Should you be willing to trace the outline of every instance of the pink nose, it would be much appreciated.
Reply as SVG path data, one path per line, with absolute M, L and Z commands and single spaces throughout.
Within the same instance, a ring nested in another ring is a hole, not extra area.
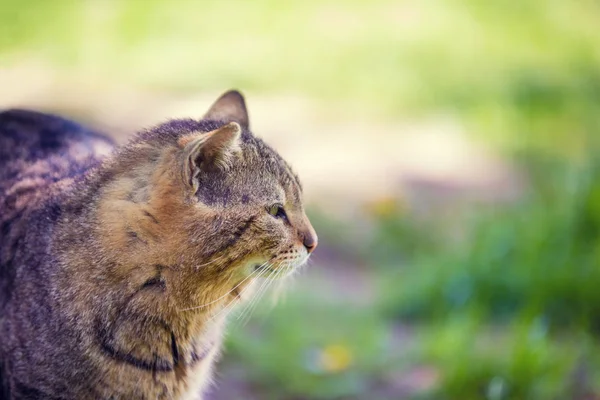
M 303 244 L 309 253 L 312 253 L 317 246 L 318 244 L 318 240 L 316 236 L 309 233 L 307 233 L 304 237 Z

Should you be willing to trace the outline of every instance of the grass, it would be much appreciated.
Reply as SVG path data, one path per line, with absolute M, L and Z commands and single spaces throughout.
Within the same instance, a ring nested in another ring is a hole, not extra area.
M 421 251 L 410 261 L 415 266 L 406 271 L 396 271 L 400 276 L 416 271 L 417 277 L 400 296 L 399 303 L 409 305 L 415 309 L 398 310 L 400 316 L 437 316 L 460 310 L 473 310 L 494 318 L 511 318 L 523 312 L 544 317 L 553 328 L 582 325 L 590 328 L 598 326 L 600 314 L 600 300 L 595 284 L 600 278 L 600 272 L 597 268 L 600 222 L 597 198 L 599 193 L 598 178 L 600 171 L 596 165 L 588 168 L 552 169 L 553 176 L 546 182 L 536 183 L 529 196 L 518 203 L 510 206 L 481 211 L 474 216 L 465 241 L 449 243 L 439 242 L 433 247 L 436 251 Z M 417 276 L 421 270 L 429 271 L 423 279 Z M 385 220 L 382 225 L 386 231 L 391 222 Z M 385 242 L 378 241 L 378 246 L 388 246 Z M 396 238 L 400 237 L 393 231 L 389 235 Z
M 444 378 L 436 398 L 489 399 L 551 399 L 574 398 L 575 394 L 597 393 L 598 352 L 596 339 L 600 318 L 600 300 L 596 284 L 599 280 L 598 259 L 600 221 L 598 203 L 600 172 L 597 157 L 592 156 L 587 164 L 580 166 L 528 161 L 532 188 L 519 203 L 474 212 L 463 239 L 458 241 L 445 239 L 416 250 L 402 270 L 386 261 L 387 271 L 382 274 L 381 299 L 383 312 L 389 316 L 429 327 L 430 334 L 423 339 L 428 345 L 423 357 L 442 368 Z M 381 221 L 381 235 L 403 242 L 397 226 L 401 226 L 404 232 L 419 232 L 419 226 L 405 227 L 411 223 L 405 218 Z M 388 254 L 391 250 L 377 251 L 381 247 L 389 247 L 391 242 L 376 240 L 374 254 Z
M 392 365 L 399 362 L 390 352 L 390 340 L 387 322 L 367 309 L 349 309 L 342 304 L 323 306 L 323 302 L 301 296 L 293 298 L 281 307 L 277 307 L 266 320 L 259 313 L 248 329 L 241 330 L 233 328 L 229 339 L 230 363 L 254 366 L 244 378 L 260 386 L 262 395 L 280 399 L 283 394 L 292 397 L 297 396 L 315 399 L 347 398 L 369 393 L 373 380 L 379 373 L 383 365 Z

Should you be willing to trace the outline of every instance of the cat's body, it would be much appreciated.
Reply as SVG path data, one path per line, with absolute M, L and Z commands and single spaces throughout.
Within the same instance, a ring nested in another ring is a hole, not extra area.
M 213 106 L 204 120 L 173 120 L 141 134 L 128 145 L 111 153 L 112 141 L 61 118 L 25 111 L 0 112 L 0 399 L 197 399 L 210 379 L 210 369 L 218 353 L 228 307 L 248 296 L 258 275 L 282 275 L 305 261 L 316 244 L 316 236 L 301 207 L 301 190 L 296 176 L 276 153 L 248 131 L 244 101 L 237 92 L 228 92 Z

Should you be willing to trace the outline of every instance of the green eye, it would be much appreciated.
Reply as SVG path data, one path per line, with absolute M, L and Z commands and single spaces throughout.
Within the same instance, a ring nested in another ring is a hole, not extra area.
M 279 204 L 271 205 L 268 209 L 268 213 L 274 217 L 276 218 L 287 219 L 287 216 L 284 209 L 283 210 L 283 206 Z

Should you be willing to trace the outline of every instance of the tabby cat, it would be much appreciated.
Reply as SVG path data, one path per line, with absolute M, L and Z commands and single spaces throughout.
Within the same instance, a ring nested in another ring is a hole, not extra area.
M 248 299 L 260 278 L 273 279 L 287 275 L 303 264 L 317 245 L 317 237 L 302 207 L 302 185 L 287 163 L 271 148 L 250 132 L 244 99 L 238 91 L 229 91 L 219 98 L 201 120 L 184 119 L 169 121 L 138 134 L 129 144 L 114 150 L 112 140 L 61 117 L 21 110 L 0 112 L 0 399 L 200 399 L 211 378 L 211 367 L 220 350 L 225 319 L 233 305 Z

